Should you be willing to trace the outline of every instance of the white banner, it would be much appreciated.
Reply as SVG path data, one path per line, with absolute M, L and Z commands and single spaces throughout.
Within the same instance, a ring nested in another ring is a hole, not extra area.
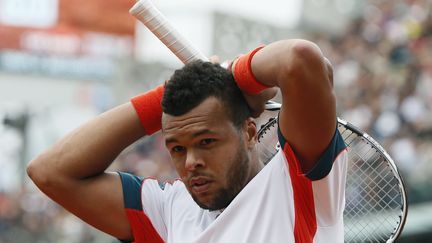
M 15 26 L 30 27 L 36 27 L 43 28 L 50 27 L 56 24 L 58 16 L 58 0 L 0 0 L 0 24 Z
M 205 11 L 210 12 L 217 11 L 226 14 L 230 14 L 252 20 L 279 27 L 285 27 L 292 28 L 297 25 L 301 17 L 303 9 L 303 0 L 208 0 L 204 1 L 200 0 L 153 0 L 152 2 L 165 14 L 170 10 L 179 13 L 189 10 L 198 11 Z

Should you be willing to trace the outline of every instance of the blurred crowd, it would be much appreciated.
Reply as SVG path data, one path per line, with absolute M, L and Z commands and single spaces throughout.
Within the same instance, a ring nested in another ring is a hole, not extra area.
M 361 16 L 352 21 L 344 32 L 336 36 L 324 33 L 310 33 L 310 39 L 317 43 L 334 66 L 334 76 L 339 116 L 365 130 L 384 145 L 397 163 L 408 186 L 409 201 L 414 202 L 432 201 L 432 180 L 429 179 L 432 175 L 432 1 L 428 0 L 368 0 Z M 36 189 L 28 179 L 18 188 L 10 188 L 0 187 L 0 243 L 23 242 L 116 242 L 116 240 L 99 233 L 87 226 L 52 202 Z M 159 135 L 138 142 L 122 153 L 110 169 L 125 171 L 144 176 L 155 176 L 161 181 L 171 180 L 176 176 Z M 8 155 L 0 155 L 0 169 L 4 166 L 1 161 L 6 161 Z M 20 146 L 19 140 L 16 146 Z
M 432 19 L 431 11 L 432 2 L 427 0 L 409 0 L 387 1 L 370 0 L 362 13 L 361 17 L 352 21 L 343 35 L 335 37 L 319 33 L 313 37 L 334 65 L 334 74 L 335 90 L 337 98 L 339 116 L 366 131 L 382 144 L 397 163 L 405 180 L 408 184 L 408 193 L 410 202 L 432 201 L 432 182 L 429 178 L 432 174 Z

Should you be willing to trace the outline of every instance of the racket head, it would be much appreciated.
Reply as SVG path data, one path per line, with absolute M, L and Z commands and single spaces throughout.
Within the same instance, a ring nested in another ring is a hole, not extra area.
M 345 242 L 357 242 L 360 240 L 368 242 L 393 242 L 398 238 L 402 231 L 406 221 L 407 211 L 407 200 L 405 188 L 403 180 L 394 161 L 381 145 L 368 134 L 363 132 L 353 125 L 347 122 L 342 119 L 338 118 L 338 129 L 348 147 L 349 158 L 349 164 L 347 173 L 346 192 L 346 205 L 344 215 L 345 224 L 350 226 L 345 228 Z
M 394 242 L 399 236 L 403 229 L 406 220 L 407 210 L 407 200 L 404 183 L 395 163 L 385 150 L 374 139 L 351 124 L 339 118 L 338 119 L 338 128 L 348 148 L 349 165 L 348 165 L 345 196 L 346 204 L 344 214 L 345 242 Z M 278 141 L 277 130 L 277 117 L 273 116 L 263 123 L 258 132 L 258 149 L 261 161 L 267 164 L 280 148 Z

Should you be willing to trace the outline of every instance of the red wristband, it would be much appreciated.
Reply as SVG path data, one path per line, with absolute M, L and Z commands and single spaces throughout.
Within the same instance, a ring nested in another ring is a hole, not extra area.
M 250 95 L 254 95 L 258 94 L 269 87 L 263 84 L 256 80 L 253 74 L 251 66 L 251 62 L 254 55 L 265 46 L 260 46 L 255 49 L 249 53 L 241 56 L 238 58 L 234 68 L 234 77 L 237 84 L 242 91 Z
M 159 85 L 158 87 L 145 93 L 135 97 L 131 99 L 131 102 L 134 107 L 145 130 L 147 135 L 151 135 L 161 129 L 162 108 L 161 103 L 164 92 L 164 85 Z

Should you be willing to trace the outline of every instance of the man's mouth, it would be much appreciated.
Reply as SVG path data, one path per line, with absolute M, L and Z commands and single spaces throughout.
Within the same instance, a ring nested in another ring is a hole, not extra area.
M 212 181 L 209 180 L 203 177 L 194 177 L 190 180 L 189 184 L 192 191 L 196 194 L 202 194 L 207 192 L 210 188 Z

